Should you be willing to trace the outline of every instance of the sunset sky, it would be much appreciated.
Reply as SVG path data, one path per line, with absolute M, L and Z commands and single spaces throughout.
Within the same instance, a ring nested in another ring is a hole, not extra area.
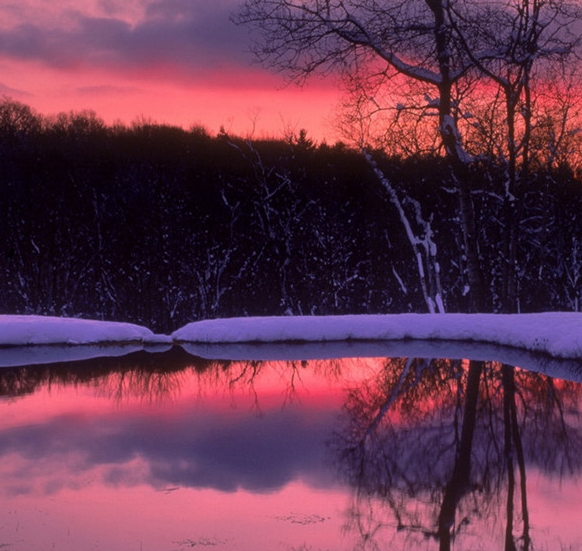
M 303 89 L 286 84 L 282 75 L 271 73 L 255 63 L 249 51 L 251 42 L 247 29 L 235 26 L 229 19 L 242 0 L 4 0 L 0 5 L 0 94 L 25 103 L 44 114 L 91 109 L 108 123 L 119 121 L 130 123 L 140 118 L 187 127 L 200 123 L 213 135 L 223 126 L 228 132 L 245 135 L 280 137 L 289 132 L 305 128 L 312 138 L 334 140 L 332 121 L 339 98 L 335 83 L 313 80 Z

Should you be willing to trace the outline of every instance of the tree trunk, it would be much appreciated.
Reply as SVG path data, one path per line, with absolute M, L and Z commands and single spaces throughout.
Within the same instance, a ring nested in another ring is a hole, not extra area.
M 485 287 L 481 268 L 476 218 L 471 192 L 468 166 L 471 160 L 463 145 L 456 121 L 453 115 L 452 92 L 454 81 L 451 76 L 451 59 L 449 30 L 447 25 L 444 0 L 426 0 L 427 5 L 431 10 L 434 16 L 435 26 L 435 45 L 441 80 L 438 87 L 439 93 L 439 128 L 442 142 L 448 157 L 452 162 L 454 175 L 458 189 L 461 224 L 467 267 L 467 278 L 469 285 L 470 306 L 471 312 L 482 312 L 487 311 Z

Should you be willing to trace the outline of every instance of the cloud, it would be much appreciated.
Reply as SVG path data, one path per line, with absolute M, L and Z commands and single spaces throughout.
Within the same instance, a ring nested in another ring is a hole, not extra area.
M 0 82 L 0 96 L 17 97 L 23 98 L 32 96 L 31 94 L 23 90 L 9 86 L 5 84 Z
M 162 70 L 188 79 L 199 79 L 229 67 L 248 67 L 250 60 L 247 30 L 234 25 L 229 19 L 236 2 L 205 2 L 186 0 L 167 0 L 147 4 L 139 21 L 133 21 L 118 15 L 109 16 L 92 12 L 67 12 L 60 21 L 47 26 L 38 21 L 16 23 L 0 34 L 0 55 L 13 58 L 36 61 L 51 67 L 72 69 L 90 68 L 142 72 Z M 111 0 L 105 5 L 114 14 L 119 12 L 113 8 L 116 3 Z

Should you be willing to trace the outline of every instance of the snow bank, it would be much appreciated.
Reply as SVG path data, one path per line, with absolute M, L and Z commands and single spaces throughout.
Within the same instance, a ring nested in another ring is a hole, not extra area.
M 409 339 L 481 342 L 518 348 L 546 354 L 558 358 L 582 359 L 582 313 L 549 313 L 504 315 L 496 314 L 419 314 L 275 317 L 236 318 L 209 320 L 191 323 L 173 333 L 172 338 L 176 343 L 224 343 L 317 342 L 356 340 L 400 340 Z
M 38 316 L 0 316 L 0 346 L 52 345 L 137 344 L 143 345 L 181 343 L 209 344 L 226 343 L 283 343 L 296 342 L 311 343 L 369 341 L 456 341 L 486 343 L 546 354 L 555 358 L 582 359 L 582 313 L 549 313 L 510 315 L 488 314 L 413 314 L 236 318 L 209 320 L 191 323 L 176 331 L 171 336 L 157 335 L 148 329 L 134 324 Z
M 49 345 L 64 344 L 70 345 L 77 344 L 126 343 L 156 343 L 171 342 L 170 337 L 155 334 L 147 328 L 127 323 L 98 321 L 77 319 L 40 316 L 20 316 L 0 315 L 0 346 Z

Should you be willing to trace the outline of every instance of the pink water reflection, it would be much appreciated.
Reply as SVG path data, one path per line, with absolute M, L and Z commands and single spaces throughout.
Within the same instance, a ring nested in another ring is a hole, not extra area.
M 409 496 L 405 508 L 419 516 L 418 531 L 408 524 L 402 530 L 385 495 L 350 483 L 341 474 L 342 459 L 330 452 L 329 443 L 345 428 L 346 408 L 355 392 L 371 396 L 385 385 L 386 359 L 294 363 L 243 363 L 209 368 L 201 372 L 186 369 L 172 373 L 114 372 L 85 383 L 40 385 L 34 394 L 0 402 L 0 546 L 24 551 L 36 549 L 178 550 L 202 547 L 227 550 L 388 549 L 439 549 L 435 535 L 426 533 L 439 506 L 429 497 L 440 493 L 425 488 Z M 527 482 L 532 541 L 551 550 L 560 542 L 566 545 L 582 545 L 582 511 L 576 472 L 554 477 L 530 465 Z M 505 526 L 502 510 L 491 515 L 470 516 L 472 506 L 482 506 L 478 493 L 472 505 L 472 494 L 461 503 L 458 515 L 467 514 L 469 525 L 460 530 L 455 549 L 501 549 Z M 427 413 L 448 403 L 428 394 L 409 410 Z M 386 414 L 393 426 L 411 428 L 407 406 Z M 502 496 L 489 507 L 504 507 Z

